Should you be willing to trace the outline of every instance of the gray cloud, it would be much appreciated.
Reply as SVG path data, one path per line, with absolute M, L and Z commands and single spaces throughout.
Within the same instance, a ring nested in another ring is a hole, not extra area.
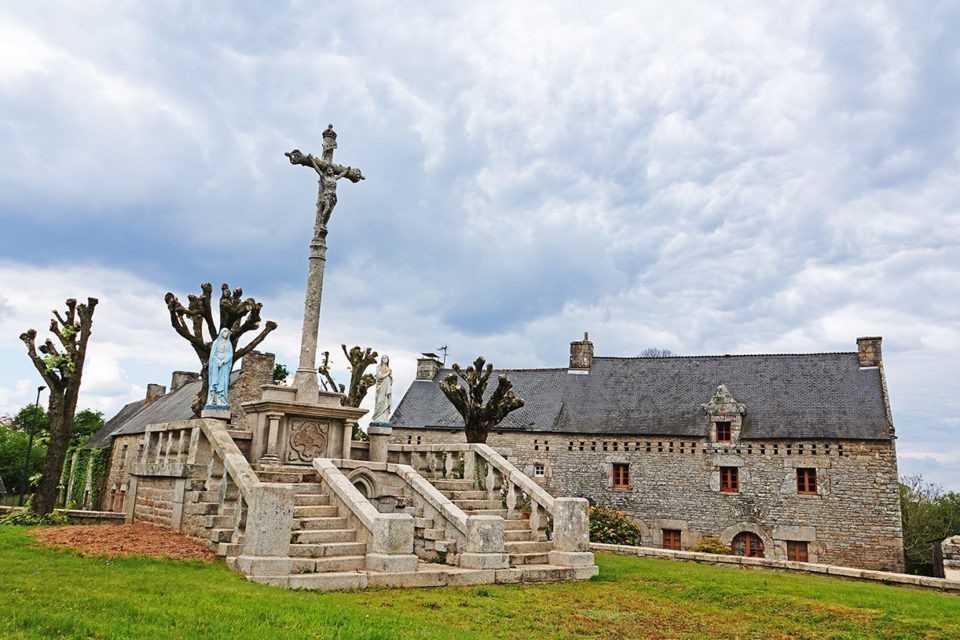
M 943 4 L 922 10 L 889 4 L 779 3 L 734 9 L 698 2 L 648 6 L 618 2 L 585 14 L 575 2 L 452 6 L 245 6 L 229 12 L 198 5 L 54 8 L 30 3 L 4 8 L 0 100 L 7 115 L 0 140 L 0 223 L 17 231 L 0 237 L 0 252 L 27 270 L 42 263 L 62 270 L 95 265 L 101 274 L 133 274 L 157 290 L 192 291 L 202 280 L 227 281 L 270 303 L 282 325 L 275 347 L 284 358 L 293 358 L 316 181 L 311 172 L 285 163 L 284 150 L 318 151 L 322 129 L 332 121 L 340 134 L 339 160 L 363 168 L 367 181 L 343 185 L 332 225 L 322 321 L 327 343 L 375 343 L 409 363 L 418 350 L 450 343 L 455 359 L 470 360 L 480 352 L 503 366 L 562 365 L 568 342 L 588 328 L 602 354 L 630 355 L 652 345 L 687 354 L 851 350 L 858 335 L 883 333 L 904 469 L 950 440 L 946 419 L 956 413 L 947 362 L 960 358 L 960 261 L 958 75 L 960 9 Z M 117 352 L 103 381 L 167 376 L 160 365 L 139 364 Z M 12 360 L 0 386 L 12 390 L 26 363 Z M 960 488 L 960 476 L 944 470 L 946 482 Z

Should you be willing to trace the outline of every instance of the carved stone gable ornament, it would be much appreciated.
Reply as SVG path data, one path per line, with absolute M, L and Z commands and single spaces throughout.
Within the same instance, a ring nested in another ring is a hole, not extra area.
M 744 415 L 746 412 L 746 405 L 742 403 L 738 403 L 726 387 L 725 385 L 721 384 L 717 388 L 709 402 L 701 405 L 704 411 L 710 416 L 724 418 L 732 418 Z

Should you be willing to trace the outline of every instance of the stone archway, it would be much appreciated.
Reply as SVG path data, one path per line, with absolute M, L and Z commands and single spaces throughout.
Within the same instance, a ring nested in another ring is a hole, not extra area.
M 357 469 L 347 475 L 348 479 L 361 494 L 368 500 L 374 500 L 378 495 L 376 483 L 373 477 L 368 474 L 364 469 Z
M 753 551 L 759 540 L 759 554 L 753 554 L 752 557 L 772 558 L 774 554 L 774 541 L 769 532 L 752 522 L 742 522 L 726 528 L 719 538 L 727 545 L 733 548 L 735 541 L 743 546 L 743 552 Z M 739 534 L 749 534 L 755 538 L 750 539 L 745 535 L 738 538 Z

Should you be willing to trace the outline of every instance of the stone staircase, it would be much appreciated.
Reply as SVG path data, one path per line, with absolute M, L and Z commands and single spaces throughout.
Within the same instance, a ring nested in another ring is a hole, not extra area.
M 227 565 L 254 581 L 287 588 L 333 590 L 379 587 L 427 587 L 590 579 L 598 570 L 587 548 L 586 500 L 550 496 L 487 445 L 457 445 L 453 448 L 397 449 L 412 462 L 387 463 L 387 446 L 378 448 L 382 461 L 314 458 L 309 466 L 252 466 L 222 420 L 201 419 L 148 425 L 141 453 L 132 468 L 125 510 L 128 521 L 145 521 L 208 540 Z M 517 509 L 522 504 L 531 508 L 531 519 L 523 519 Z M 548 541 L 545 526 L 556 521 L 555 536 Z M 500 491 L 514 509 L 501 505 Z
M 431 483 L 444 495 L 468 515 L 490 515 L 504 518 L 505 552 L 509 555 L 511 567 L 519 567 L 530 565 L 549 565 L 548 555 L 552 548 L 545 530 L 532 530 L 528 521 L 517 512 L 511 516 L 499 499 L 488 499 L 486 491 L 476 489 L 472 480 L 454 479 L 430 479 Z

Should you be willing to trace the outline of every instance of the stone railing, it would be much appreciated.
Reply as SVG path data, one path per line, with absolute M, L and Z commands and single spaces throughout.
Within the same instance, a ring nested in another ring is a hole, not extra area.
M 423 519 L 433 523 L 433 531 L 442 530 L 443 541 L 453 542 L 452 548 L 441 549 L 445 562 L 465 568 L 488 569 L 507 568 L 510 560 L 504 550 L 505 533 L 503 519 L 496 516 L 476 515 L 469 516 L 410 465 L 352 460 L 338 460 L 333 462 L 342 469 L 362 469 L 369 474 L 381 474 L 398 479 L 403 484 L 397 487 L 404 498 Z
M 313 464 L 329 494 L 349 523 L 357 529 L 358 535 L 367 543 L 366 564 L 367 570 L 397 572 L 417 570 L 418 558 L 413 552 L 414 524 L 412 515 L 400 513 L 380 513 L 349 480 L 337 466 L 344 461 L 319 458 L 313 460 Z
M 444 478 L 472 480 L 474 488 L 485 491 L 488 500 L 500 500 L 507 512 L 507 518 L 512 519 L 518 515 L 528 519 L 530 529 L 538 534 L 549 527 L 553 529 L 554 551 L 550 552 L 551 563 L 569 566 L 581 566 L 594 561 L 589 549 L 588 502 L 580 498 L 555 498 L 488 445 L 472 443 L 461 444 L 391 445 L 390 450 L 396 452 L 401 463 L 405 463 L 427 478 Z
M 142 451 L 132 470 L 127 509 L 127 521 L 143 519 L 187 533 L 209 537 L 213 542 L 240 545 L 239 567 L 247 573 L 258 575 L 288 574 L 292 563 L 289 557 L 290 531 L 293 523 L 294 485 L 261 483 L 221 420 L 201 419 L 150 425 L 146 428 Z

